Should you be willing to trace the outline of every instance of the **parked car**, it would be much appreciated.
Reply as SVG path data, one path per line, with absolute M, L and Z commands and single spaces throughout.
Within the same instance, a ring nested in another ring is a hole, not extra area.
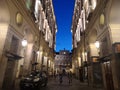
M 43 86 L 46 86 L 48 82 L 48 78 L 46 73 L 45 72 L 41 72 L 35 71 L 33 72 L 29 75 L 28 75 L 20 80 L 20 90 L 24 90 L 29 89 L 30 90 L 34 89 L 38 89 Z
M 40 76 L 42 80 L 41 79 L 41 84 L 40 85 L 45 87 L 46 86 L 47 86 L 48 81 L 48 77 L 46 72 L 44 71 L 42 72 L 40 72 Z

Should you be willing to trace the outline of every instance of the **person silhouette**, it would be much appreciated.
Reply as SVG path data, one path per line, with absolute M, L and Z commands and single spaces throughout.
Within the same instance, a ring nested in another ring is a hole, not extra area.
M 68 72 L 68 82 L 69 84 L 72 83 L 72 72 L 70 72 L 72 71 Z
M 59 83 L 62 84 L 63 80 L 62 81 L 63 76 L 62 72 L 59 72 Z

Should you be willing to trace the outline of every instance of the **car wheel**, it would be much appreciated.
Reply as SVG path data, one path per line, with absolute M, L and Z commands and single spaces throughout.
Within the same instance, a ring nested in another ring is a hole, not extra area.
M 42 88 L 41 87 L 41 84 L 39 84 L 37 88 L 38 89 Z
M 44 83 L 43 87 L 46 87 L 47 85 L 47 83 Z

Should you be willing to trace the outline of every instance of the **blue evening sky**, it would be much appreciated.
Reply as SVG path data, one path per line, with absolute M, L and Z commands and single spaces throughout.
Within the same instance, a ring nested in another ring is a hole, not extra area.
M 59 50 L 63 50 L 65 48 L 67 50 L 72 50 L 72 35 L 71 31 L 72 19 L 74 8 L 74 6 L 75 0 L 53 0 L 53 2 L 54 12 L 56 17 L 57 29 L 58 31 L 56 35 L 56 51 L 58 52 Z

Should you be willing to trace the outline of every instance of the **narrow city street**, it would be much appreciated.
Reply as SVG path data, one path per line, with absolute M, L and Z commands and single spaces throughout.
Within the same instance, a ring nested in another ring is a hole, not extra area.
M 120 64 L 120 4 L 120 0 L 0 0 L 0 90 L 120 90 L 120 70 L 119 72 Z M 72 82 L 70 82 L 72 77 Z
M 103 90 L 99 88 L 94 88 L 87 85 L 89 84 L 85 83 L 80 83 L 80 81 L 79 80 L 73 79 L 71 84 L 68 83 L 68 78 L 64 76 L 63 79 L 63 83 L 61 84 L 60 85 L 58 79 L 53 79 L 49 80 L 49 82 L 47 86 L 48 87 L 44 87 L 40 89 L 42 90 Z

